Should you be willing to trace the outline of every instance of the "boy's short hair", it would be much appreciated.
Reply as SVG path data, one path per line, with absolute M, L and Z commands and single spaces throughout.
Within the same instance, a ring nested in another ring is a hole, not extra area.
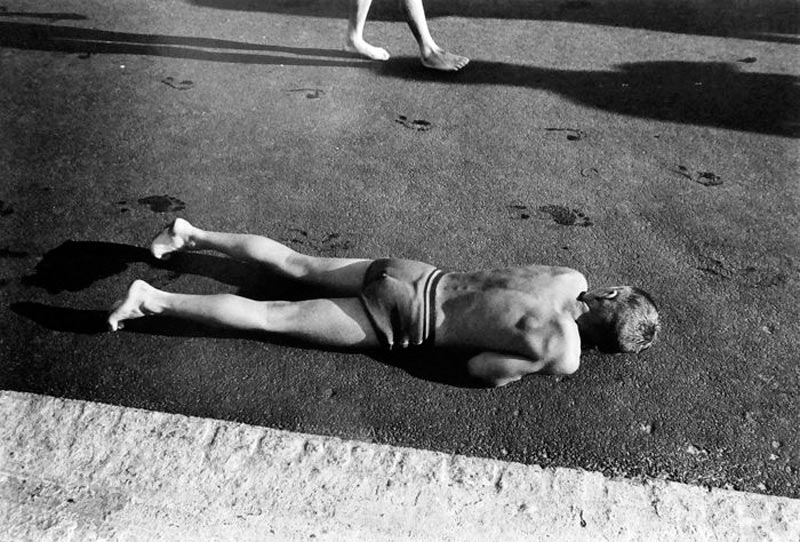
M 630 287 L 617 298 L 617 309 L 609 320 L 604 344 L 598 345 L 604 350 L 614 352 L 626 352 L 637 353 L 651 347 L 660 328 L 659 316 L 657 308 L 651 296 L 646 292 L 638 288 Z

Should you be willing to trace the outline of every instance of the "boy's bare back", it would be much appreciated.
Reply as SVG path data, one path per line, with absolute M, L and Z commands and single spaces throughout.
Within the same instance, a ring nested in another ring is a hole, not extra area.
M 585 277 L 577 271 L 562 267 L 530 266 L 468 273 L 446 273 L 442 279 L 437 290 L 436 307 L 437 311 L 436 334 L 436 346 L 465 348 L 516 355 L 535 360 L 543 360 L 561 355 L 574 356 L 580 354 L 580 338 L 575 321 L 582 311 L 578 298 L 588 287 Z

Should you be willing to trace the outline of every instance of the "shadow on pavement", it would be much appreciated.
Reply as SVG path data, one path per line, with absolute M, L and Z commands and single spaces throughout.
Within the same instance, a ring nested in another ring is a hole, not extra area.
M 145 248 L 106 242 L 68 240 L 45 254 L 37 265 L 33 274 L 23 278 L 25 286 L 44 288 L 50 295 L 65 291 L 76 292 L 84 290 L 101 280 L 120 274 L 133 263 L 146 263 L 158 270 L 168 271 L 165 278 L 162 273 L 161 281 L 171 281 L 184 274 L 200 275 L 239 288 L 238 294 L 255 299 L 297 299 L 317 297 L 319 293 L 286 280 L 271 276 L 267 277 L 258 266 L 222 257 L 191 253 L 178 253 L 166 260 L 156 260 Z M 401 369 L 420 379 L 462 387 L 483 387 L 481 383 L 470 378 L 466 370 L 467 357 L 453 353 L 417 350 L 389 353 L 375 351 L 367 353 L 371 358 L 380 363 Z M 53 331 L 87 335 L 93 335 L 107 332 L 107 310 L 89 310 L 55 306 L 36 302 L 18 302 L 9 306 L 12 312 Z M 125 332 L 158 336 L 224 338 L 265 341 L 278 345 L 317 350 L 315 346 L 282 337 L 221 329 L 168 317 L 152 317 L 126 322 Z M 328 348 L 329 351 L 348 352 L 353 350 Z
M 397 353 L 361 352 L 379 363 L 400 369 L 419 379 L 464 388 L 483 388 L 485 384 L 469 376 L 466 365 L 469 358 L 465 355 L 436 351 L 413 351 Z M 351 350 L 323 348 L 280 337 L 221 329 L 168 317 L 160 316 L 135 320 L 126 323 L 124 332 L 165 337 L 200 337 L 263 341 L 278 345 L 296 348 L 347 353 L 355 353 Z M 85 335 L 95 335 L 109 332 L 106 320 L 108 312 L 104 310 L 91 310 L 62 307 L 32 302 L 11 303 L 10 310 L 14 313 L 52 331 Z
M 417 58 L 398 58 L 387 62 L 376 68 L 382 75 L 404 79 L 466 85 L 508 85 L 554 92 L 575 103 L 624 115 L 673 122 L 800 138 L 800 78 L 789 75 L 744 72 L 731 63 L 659 61 L 622 64 L 615 71 L 581 71 L 559 70 L 513 64 L 475 60 L 466 69 L 449 76 L 433 73 L 420 67 Z
M 68 20 L 86 20 L 89 18 L 80 14 L 69 12 L 49 12 L 45 13 L 29 12 L 10 12 L 0 8 L 0 17 L 20 17 L 49 20 L 51 21 Z
M 403 370 L 413 377 L 423 380 L 463 388 L 485 388 L 490 386 L 470 376 L 467 369 L 469 355 L 442 350 L 412 350 L 405 352 L 380 352 L 372 353 L 370 357 L 380 363 Z
M 106 319 L 108 314 L 107 310 L 90 310 L 56 306 L 32 302 L 11 303 L 11 311 L 36 323 L 41 326 L 54 331 L 87 335 L 93 335 L 109 332 Z M 253 340 L 258 338 L 251 334 L 220 329 L 168 317 L 154 317 L 126 322 L 124 332 L 171 337 L 245 338 Z
M 86 310 L 58 307 L 32 302 L 19 302 L 10 305 L 11 311 L 18 315 L 33 321 L 42 326 L 54 331 L 65 332 L 87 335 L 92 335 L 104 332 L 108 329 L 105 320 L 106 312 L 99 310 Z
M 427 18 L 448 16 L 471 18 L 516 19 L 576 23 L 604 26 L 623 27 L 663 32 L 738 38 L 773 42 L 800 43 L 800 4 L 792 0 L 760 0 L 732 2 L 725 0 L 623 0 L 504 0 L 500 2 L 473 0 L 424 0 Z M 346 19 L 348 13 L 350 0 L 313 0 L 297 1 L 275 0 L 186 0 L 191 4 L 218 9 L 275 13 L 290 15 Z M 369 12 L 369 20 L 402 21 L 405 17 L 396 2 L 375 2 Z
M 379 363 L 400 369 L 419 379 L 464 388 L 481 388 L 487 385 L 470 377 L 466 367 L 468 357 L 451 353 L 410 351 L 401 353 L 361 352 Z M 347 353 L 355 353 L 350 350 L 342 349 L 320 348 L 290 339 L 222 329 L 168 317 L 159 316 L 134 320 L 126 323 L 124 332 L 165 337 L 199 337 L 263 341 L 278 345 L 296 348 Z M 14 313 L 52 331 L 85 335 L 96 335 L 109 332 L 106 320 L 108 314 L 107 310 L 91 310 L 62 307 L 32 302 L 11 303 L 10 310 Z
M 368 62 L 353 53 L 337 50 L 276 46 L 207 38 L 127 33 L 52 25 L 0 22 L 0 47 L 8 47 L 79 54 L 133 54 L 208 61 L 268 65 L 274 64 L 346 67 L 364 67 Z M 256 53 L 212 51 L 207 49 L 214 49 L 261 52 Z M 353 60 L 326 60 L 312 57 L 324 57 L 348 59 Z M 264 54 L 268 52 L 297 56 L 283 56 Z
M 265 290 L 262 270 L 256 265 L 227 258 L 202 254 L 178 253 L 166 260 L 157 260 L 145 248 L 106 242 L 68 240 L 46 253 L 36 266 L 33 274 L 23 278 L 23 285 L 43 288 L 52 295 L 65 291 L 77 292 L 87 288 L 97 281 L 116 275 L 126 270 L 132 263 L 143 262 L 157 269 L 169 271 L 166 280 L 173 280 L 184 274 L 201 275 L 232 286 L 238 286 L 244 294 L 253 297 L 269 296 L 270 292 Z M 272 290 L 280 287 L 283 293 L 294 290 L 282 281 L 271 278 Z
M 312 57 L 354 57 L 350 52 L 253 44 L 205 38 L 124 33 L 46 25 L 0 22 L 0 46 L 87 54 L 106 53 L 151 55 L 235 63 L 306 65 L 366 68 L 386 77 L 465 85 L 507 85 L 554 92 L 575 103 L 628 116 L 792 137 L 800 137 L 800 78 L 789 75 L 744 72 L 731 63 L 662 61 L 623 64 L 613 71 L 580 71 L 551 69 L 508 63 L 473 60 L 466 69 L 454 74 L 444 74 L 422 68 L 417 58 L 396 58 L 384 63 L 308 58 L 252 53 L 210 51 L 202 48 L 233 49 L 275 52 Z

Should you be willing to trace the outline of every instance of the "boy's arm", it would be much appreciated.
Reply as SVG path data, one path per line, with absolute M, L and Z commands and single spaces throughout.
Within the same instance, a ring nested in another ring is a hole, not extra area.
M 540 326 L 530 328 L 532 350 L 530 357 L 492 352 L 484 352 L 475 356 L 468 361 L 467 367 L 470 375 L 493 386 L 501 386 L 520 379 L 526 375 L 536 373 L 556 375 L 572 374 L 579 368 L 581 351 L 580 338 L 575 322 L 568 318 L 561 318 L 549 324 L 546 329 Z
M 519 380 L 526 375 L 535 373 L 555 375 L 572 374 L 578 369 L 580 361 L 578 356 L 566 356 L 556 359 L 535 361 L 524 357 L 492 352 L 484 352 L 473 357 L 468 361 L 467 366 L 470 375 L 489 385 L 497 387 Z

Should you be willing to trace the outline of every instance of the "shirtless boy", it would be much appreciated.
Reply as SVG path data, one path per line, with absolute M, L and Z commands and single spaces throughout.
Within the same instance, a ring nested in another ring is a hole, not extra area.
M 159 260 L 176 251 L 215 250 L 240 260 L 257 262 L 276 273 L 326 290 L 331 297 L 293 302 L 281 301 L 258 301 L 230 294 L 190 295 L 163 292 L 138 279 L 130 287 L 125 297 L 114 304 L 107 320 L 112 331 L 120 329 L 126 320 L 161 314 L 229 328 L 279 334 L 321 346 L 359 349 L 440 347 L 463 351 L 472 356 L 466 364 L 471 376 L 489 385 L 501 386 L 531 373 L 570 374 L 579 368 L 581 349 L 594 346 L 610 352 L 638 352 L 651 346 L 659 327 L 657 310 L 649 294 L 628 286 L 605 287 L 589 290 L 584 275 L 570 268 L 537 266 L 474 272 L 445 272 L 425 263 L 406 260 L 377 260 L 315 257 L 301 254 L 273 240 L 261 236 L 204 231 L 179 218 L 153 239 L 150 250 Z
M 468 58 L 450 53 L 440 48 L 434 41 L 430 33 L 427 23 L 422 0 L 401 0 L 401 4 L 406 14 L 408 23 L 420 49 L 420 58 L 423 65 L 429 68 L 444 71 L 456 71 L 464 67 L 469 62 Z M 348 26 L 346 48 L 374 60 L 385 60 L 389 59 L 389 54 L 385 49 L 373 46 L 366 42 L 363 37 L 364 28 L 367 16 L 372 0 L 352 0 L 351 5 Z

